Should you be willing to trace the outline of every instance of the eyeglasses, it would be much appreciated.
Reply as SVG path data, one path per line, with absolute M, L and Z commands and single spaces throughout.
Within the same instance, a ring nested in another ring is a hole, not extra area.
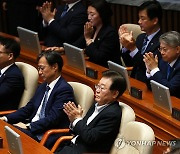
M 100 91 L 104 91 L 108 88 L 106 88 L 102 85 L 96 84 L 95 87 L 96 91 L 98 88 Z
M 161 48 L 161 47 L 157 49 L 161 52 L 167 53 L 165 52 L 167 52 L 177 47 L 165 48 Z

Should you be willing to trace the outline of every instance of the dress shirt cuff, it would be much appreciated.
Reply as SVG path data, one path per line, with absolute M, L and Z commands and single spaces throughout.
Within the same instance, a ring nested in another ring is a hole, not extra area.
M 6 116 L 3 116 L 5 122 L 8 122 L 8 120 Z
M 151 77 L 151 74 L 146 71 L 146 77 L 149 78 Z
M 158 67 L 156 68 L 154 68 L 154 69 L 150 71 L 150 75 L 153 76 L 156 72 L 160 71 Z
M 72 124 L 72 128 L 74 128 L 77 123 L 81 120 L 82 120 L 82 118 L 78 118 L 74 120 Z
M 127 53 L 125 52 L 129 50 L 128 49 L 124 47 L 122 49 L 122 53 Z
M 47 27 L 48 25 L 44 20 L 42 21 L 43 27 Z
M 27 125 L 26 123 L 26 127 L 29 129 L 31 129 L 31 126 L 29 122 Z
M 137 47 L 136 49 L 130 52 L 129 54 L 132 58 L 137 54 L 138 50 Z
M 48 23 L 48 27 L 51 23 L 52 22 L 56 19 L 51 19 Z

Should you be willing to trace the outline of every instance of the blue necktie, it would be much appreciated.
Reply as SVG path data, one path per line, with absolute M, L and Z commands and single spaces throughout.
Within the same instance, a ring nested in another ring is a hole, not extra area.
M 47 85 L 46 90 L 44 96 L 43 102 L 39 116 L 40 120 L 41 119 L 45 117 L 45 110 L 48 99 L 47 100 L 48 92 L 50 89 L 49 85 L 48 87 Z
M 69 8 L 68 5 L 65 5 L 64 9 L 61 15 L 61 18 L 64 17 L 67 12 L 68 8 Z
M 141 51 L 141 53 L 142 55 L 145 51 L 147 45 L 148 39 L 147 34 L 144 39 L 143 44 Z
M 172 67 L 168 64 L 167 71 L 167 79 L 168 79 L 172 71 Z

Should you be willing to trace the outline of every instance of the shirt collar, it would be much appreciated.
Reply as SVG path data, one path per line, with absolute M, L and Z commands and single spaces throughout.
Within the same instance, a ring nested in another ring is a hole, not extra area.
M 53 81 L 48 85 L 47 83 L 47 86 L 51 87 L 49 88 L 52 90 L 59 79 L 60 79 L 61 75 Z
M 81 1 L 82 0 L 77 0 L 79 1 L 73 2 L 75 3 L 65 4 L 68 5 L 68 10 L 66 11 L 68 11 L 77 3 Z
M 2 74 L 10 67 L 15 63 L 13 63 L 7 66 L 2 69 L 1 70 L 1 74 Z
M 96 109 L 99 113 L 100 112 L 110 104 L 105 104 L 100 106 L 99 107 L 97 102 L 95 105 L 95 111 Z
M 158 30 L 150 35 L 147 36 L 149 43 L 155 35 L 161 30 L 159 28 Z
M 169 64 L 172 68 L 173 66 L 177 60 L 176 58 L 175 60 L 174 60 L 170 63 Z

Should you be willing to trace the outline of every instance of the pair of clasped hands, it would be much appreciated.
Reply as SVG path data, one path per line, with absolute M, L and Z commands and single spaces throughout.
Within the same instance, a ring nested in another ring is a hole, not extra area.
M 93 37 L 94 33 L 94 29 L 92 24 L 90 23 L 92 22 L 86 22 L 84 26 L 84 37 L 86 41 L 86 43 L 88 46 L 90 42 L 91 43 L 90 41 L 93 40 L 91 38 Z M 56 47 L 51 47 L 45 48 L 45 51 L 50 50 L 56 51 L 62 53 L 66 52 L 64 51 L 64 47 L 58 47 L 54 46 Z

